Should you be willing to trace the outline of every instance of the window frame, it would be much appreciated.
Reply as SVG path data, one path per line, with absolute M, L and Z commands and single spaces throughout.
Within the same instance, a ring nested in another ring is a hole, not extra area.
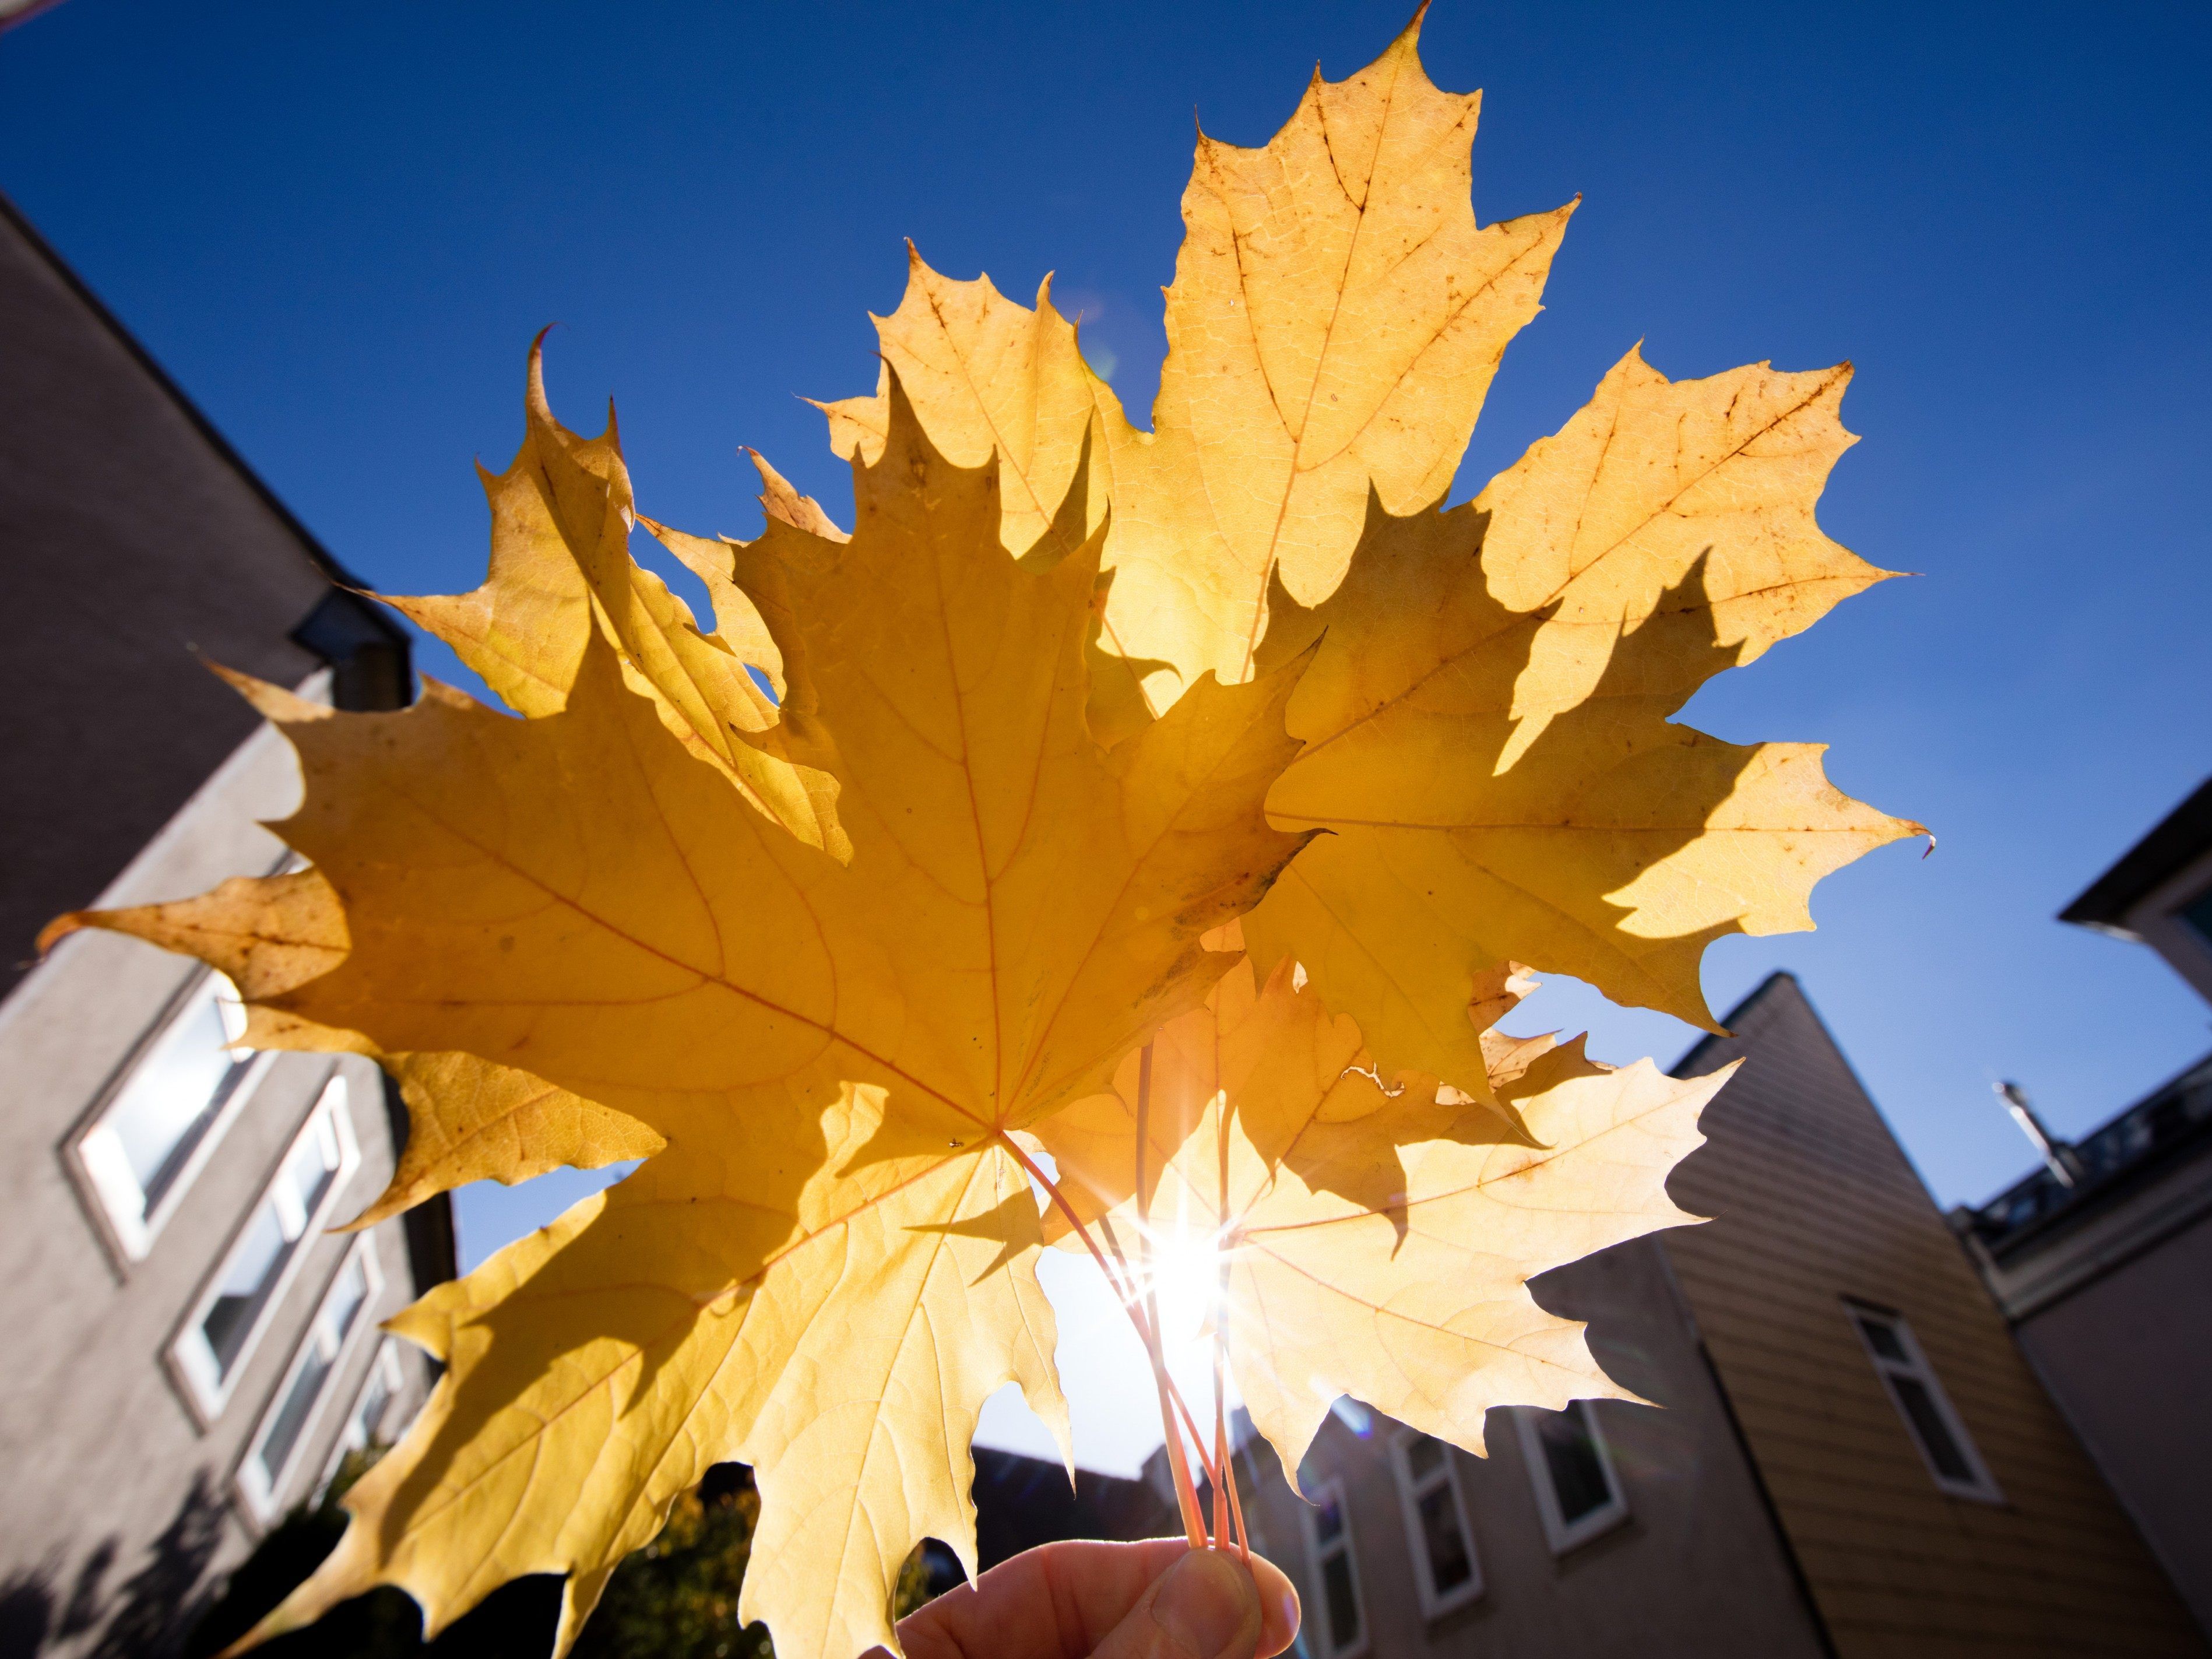
M 345 1422 L 327 1455 L 315 1489 L 318 1494 L 326 1490 L 348 1452 L 363 1449 L 376 1440 L 375 1427 L 390 1416 L 394 1404 L 405 1387 L 405 1375 L 398 1340 L 386 1335 L 380 1342 L 349 1405 Z M 360 1421 L 360 1412 L 371 1388 L 381 1377 L 388 1394 L 377 1425 L 364 1427 Z M 387 1443 L 395 1444 L 412 1422 L 412 1413 L 407 1422 Z
M 1843 1302 L 1845 1316 L 1906 1436 L 1936 1486 L 1948 1496 L 1999 1506 L 2008 1501 L 1905 1316 L 1895 1310 L 1847 1297 Z M 1897 1389 L 1896 1378 L 1908 1376 L 1923 1387 L 1972 1474 L 1963 1481 L 1943 1473 Z M 1883 1324 L 1897 1340 L 1906 1358 L 1901 1361 L 1880 1354 L 1868 1332 L 1868 1321 Z
M 1311 1601 L 1322 1617 L 1311 1625 L 1315 1659 L 1358 1659 L 1369 1650 L 1370 1635 L 1351 1510 L 1341 1477 L 1333 1477 L 1316 1484 L 1300 1509 L 1301 1526 L 1307 1554 Z M 1358 1626 L 1352 1642 L 1341 1647 L 1332 1644 L 1330 1610 L 1324 1566 L 1326 1558 L 1340 1553 L 1346 1560 Z M 1324 1543 L 1318 1536 L 1318 1517 L 1332 1502 L 1341 1522 L 1337 1537 Z
M 1562 1557 L 1620 1526 L 1630 1517 L 1631 1509 L 1602 1429 L 1588 1399 L 1576 1399 L 1558 1413 L 1545 1413 L 1534 1407 L 1515 1409 L 1516 1431 L 1546 1539 L 1553 1557 Z M 1586 1432 L 1610 1496 L 1608 1502 L 1571 1521 L 1565 1516 L 1542 1439 L 1540 1417 L 1575 1413 Z
M 1437 1619 L 1480 1599 L 1486 1591 L 1486 1581 L 1453 1448 L 1449 1442 L 1407 1425 L 1392 1436 L 1389 1443 L 1390 1462 L 1415 1573 L 1416 1586 L 1424 1616 Z M 1469 1579 L 1449 1590 L 1439 1590 L 1434 1583 L 1434 1565 L 1427 1547 L 1427 1534 L 1420 1512 L 1420 1500 L 1439 1486 L 1448 1487 L 1470 1569 Z M 1439 1469 L 1429 1477 L 1416 1477 L 1412 1468 L 1411 1450 L 1416 1441 L 1432 1440 L 1443 1451 Z
M 222 1417 L 271 1323 L 312 1252 L 312 1245 L 360 1164 L 361 1155 L 350 1111 L 349 1090 L 343 1067 L 335 1067 L 326 1075 L 310 1107 L 249 1204 L 165 1349 L 168 1368 L 202 1430 Z M 306 1212 L 292 1249 L 267 1292 L 227 1373 L 210 1380 L 202 1374 L 205 1364 L 190 1351 L 196 1339 L 204 1349 L 204 1323 L 264 1205 L 270 1204 L 295 1157 L 316 1133 L 319 1121 L 329 1117 L 340 1158 L 313 1209 Z
M 112 1154 L 98 1149 L 102 1132 L 112 1133 L 108 1121 L 136 1079 L 182 1036 L 205 997 L 243 1002 L 228 977 L 211 969 L 194 972 L 172 994 L 110 1076 L 66 1141 L 66 1164 L 84 1206 L 118 1267 L 125 1273 L 145 1259 L 269 1071 L 276 1057 L 272 1051 L 252 1051 L 237 1063 L 242 1073 L 152 1207 L 146 1208 L 135 1174 L 114 1168 L 114 1160 L 126 1157 L 118 1146 Z M 137 1196 L 136 1210 L 123 1186 L 126 1182 Z
M 332 1273 L 315 1310 L 301 1334 L 293 1354 L 248 1438 L 233 1480 L 253 1519 L 264 1525 L 276 1518 L 281 1494 L 301 1465 L 347 1364 L 362 1341 L 362 1332 L 376 1325 L 374 1310 L 386 1283 L 372 1233 L 358 1235 Z M 326 1324 L 349 1270 L 359 1265 L 363 1291 L 348 1328 L 335 1337 L 324 1382 L 299 1428 L 295 1440 L 279 1468 L 270 1471 L 260 1454 L 284 1409 L 294 1385 L 326 1333 Z M 350 1398 L 356 1407 L 379 1368 L 374 1362 Z

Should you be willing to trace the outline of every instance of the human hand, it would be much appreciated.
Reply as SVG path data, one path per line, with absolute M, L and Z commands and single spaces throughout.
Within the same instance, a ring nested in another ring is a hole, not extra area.
M 1286 1577 L 1269 1562 L 1254 1555 L 1249 1571 L 1233 1552 L 1195 1551 L 1179 1537 L 1130 1543 L 1073 1541 L 1048 1544 L 1021 1554 L 928 1603 L 901 1622 L 897 1632 L 908 1659 L 1269 1659 L 1291 1644 L 1299 1626 L 1299 1599 Z

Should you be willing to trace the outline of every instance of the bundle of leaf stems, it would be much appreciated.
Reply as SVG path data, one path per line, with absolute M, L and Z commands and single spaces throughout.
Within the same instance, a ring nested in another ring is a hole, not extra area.
M 1212 1449 L 1166 1365 L 1155 1278 L 1152 1271 L 1146 1157 L 1149 1128 L 1153 1045 L 1148 1042 L 1140 1049 L 1133 1186 L 1138 1213 L 1133 1269 L 1108 1219 L 1099 1220 L 1104 1249 L 1052 1177 L 1009 1137 L 1004 1144 L 1070 1224 L 1113 1290 L 1143 1345 L 1157 1385 L 1165 1450 L 1186 1536 L 1192 1548 L 1234 1548 L 1249 1565 L 1250 1549 L 1231 1459 L 1225 1408 L 1227 1365 L 1225 1323 L 1217 1316 L 1208 1321 L 1213 1386 Z M 1228 1214 L 1227 1115 L 1217 1116 L 1220 1214 Z M 1210 1486 L 1212 1512 L 1210 1525 L 1198 1497 L 1183 1437 L 1186 1431 Z M 1217 1305 L 1227 1298 L 1229 1261 L 1216 1240 Z

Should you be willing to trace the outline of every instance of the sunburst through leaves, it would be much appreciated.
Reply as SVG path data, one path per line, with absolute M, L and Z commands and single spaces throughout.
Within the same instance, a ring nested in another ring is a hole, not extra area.
M 1242 1518 L 1196 1502 L 1226 1443 L 1173 1385 L 1166 1345 L 1198 1340 L 1290 1468 L 1342 1394 L 1479 1453 L 1488 1408 L 1617 1395 L 1580 1334 L 1528 1296 L 1529 1276 L 1685 1217 L 1664 1189 L 1722 1076 L 1684 1082 L 1495 1028 L 1545 968 L 1707 1025 L 1697 964 L 1715 938 L 1804 927 L 1819 876 L 1917 828 L 1830 787 L 1815 745 L 1722 744 L 1673 720 L 1692 693 L 1883 576 L 1816 528 L 1847 370 L 1668 381 L 1631 352 L 1580 413 L 1458 510 L 1439 508 L 1510 339 L 1533 318 L 1573 207 L 1483 226 L 1470 204 L 1476 97 L 1439 91 L 1419 64 L 1416 26 L 1346 82 L 1312 81 L 1287 126 L 1261 149 L 1199 140 L 1152 432 L 1133 428 L 1059 314 L 913 263 L 906 301 L 878 324 L 884 368 L 876 393 L 823 405 L 855 481 L 850 532 L 761 461 L 767 530 L 750 543 L 689 535 L 641 516 L 616 429 L 586 439 L 556 422 L 532 350 L 522 450 L 488 489 L 491 569 L 473 593 L 392 602 L 457 651 L 520 720 L 434 684 L 401 714 L 343 714 L 239 680 L 300 752 L 305 802 L 278 830 L 304 867 L 163 906 L 63 917 L 202 957 L 239 985 L 254 1045 L 371 1054 L 398 1077 L 415 1121 L 406 1160 L 364 1223 L 466 1182 L 643 1158 L 639 1170 L 391 1322 L 447 1368 L 406 1440 L 350 1493 L 345 1539 L 255 1639 L 385 1583 L 414 1595 L 433 1633 L 519 1574 L 564 1574 L 563 1652 L 613 1571 L 714 1463 L 750 1464 L 762 1504 L 739 1617 L 765 1620 L 784 1659 L 843 1659 L 885 1644 L 900 1564 L 931 1535 L 975 1565 L 969 1444 L 984 1398 L 1011 1379 L 1066 1442 L 1040 1252 L 1055 1245 L 1095 1261 L 1146 1343 L 1193 1546 L 1242 1547 Z M 707 586 L 710 629 L 629 552 L 642 525 Z

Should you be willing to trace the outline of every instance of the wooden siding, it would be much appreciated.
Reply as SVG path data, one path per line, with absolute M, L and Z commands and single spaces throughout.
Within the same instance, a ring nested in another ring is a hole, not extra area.
M 1743 1054 L 1747 1064 L 1706 1113 L 1708 1146 L 1692 1157 L 1670 1185 L 1677 1202 L 1716 1221 L 1668 1235 L 1666 1249 L 1841 1656 L 2025 1654 L 2203 1655 L 2208 1647 L 2136 1533 L 2032 1374 L 1972 1266 L 1793 978 L 1777 975 L 1730 1017 L 1735 1037 L 1708 1041 L 1683 1062 L 1683 1074 L 1705 1074 Z M 2005 1497 L 1996 1504 L 1950 1497 L 1936 1486 L 1848 1321 L 1847 1296 L 1903 1314 Z

